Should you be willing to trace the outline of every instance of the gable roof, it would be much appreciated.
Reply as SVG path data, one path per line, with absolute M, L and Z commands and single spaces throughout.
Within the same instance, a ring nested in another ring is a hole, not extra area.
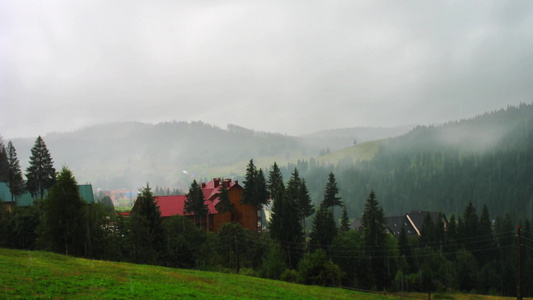
M 432 221 L 435 222 L 438 220 L 440 214 L 443 219 L 443 221 L 445 228 L 447 225 L 447 220 L 444 214 L 438 213 L 440 212 L 420 211 L 413 211 L 409 212 L 405 215 L 412 224 L 415 229 L 417 230 L 419 236 L 422 229 L 424 222 L 425 217 L 429 214 Z
M 93 204 L 95 203 L 93 191 L 91 184 L 86 184 L 82 185 L 78 185 L 78 188 L 81 199 L 82 198 L 89 204 Z M 4 182 L 0 182 L 0 198 L 4 202 L 11 202 L 11 195 L 8 184 Z M 32 206 L 34 199 L 28 191 L 22 195 L 16 200 L 17 206 Z
M 386 217 L 385 220 L 388 229 L 393 235 L 398 236 L 399 236 L 401 231 L 402 225 L 405 229 L 405 231 L 408 236 L 417 235 L 417 233 L 415 229 L 409 221 L 406 216 L 393 216 L 391 217 Z
M 423 226 L 424 219 L 428 213 L 433 221 L 434 223 L 441 215 L 445 228 L 448 222 L 445 215 L 438 212 L 420 211 L 412 211 L 401 216 L 397 216 L 385 217 L 385 222 L 388 229 L 390 233 L 397 237 L 399 236 L 402 226 L 405 228 L 406 233 L 408 236 L 419 235 Z M 356 218 L 351 225 L 351 229 L 357 230 L 361 227 L 361 218 Z
M 184 208 L 186 199 L 186 195 L 180 195 L 178 196 L 157 196 L 155 200 L 156 204 L 159 208 L 161 213 L 161 217 L 169 217 L 175 215 L 192 215 L 194 214 L 185 213 Z M 216 214 L 218 213 L 215 207 L 219 201 L 218 197 L 219 193 L 220 178 L 216 178 L 206 184 L 204 183 L 201 184 L 203 194 L 206 201 L 205 202 L 208 207 L 209 214 Z M 228 184 L 228 190 L 229 190 L 235 187 L 240 187 L 237 181 L 225 180 Z

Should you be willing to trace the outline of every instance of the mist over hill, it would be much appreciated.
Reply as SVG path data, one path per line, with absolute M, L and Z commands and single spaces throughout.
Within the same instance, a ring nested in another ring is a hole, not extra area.
M 518 217 L 533 218 L 533 191 L 531 183 L 533 174 L 533 104 L 522 104 L 521 105 L 487 113 L 468 119 L 451 122 L 437 126 L 419 126 L 404 135 L 370 143 L 364 143 L 307 161 L 301 161 L 282 169 L 286 177 L 296 166 L 301 176 L 307 179 L 311 195 L 318 203 L 321 199 L 328 172 L 333 172 L 338 179 L 341 197 L 345 202 L 352 217 L 360 216 L 364 207 L 364 202 L 370 191 L 374 190 L 386 213 L 390 215 L 407 213 L 410 209 L 440 211 L 447 213 L 460 214 L 468 202 L 472 202 L 479 212 L 485 204 L 493 215 L 500 215 L 509 212 Z
M 116 188 L 136 189 L 150 182 L 151 185 L 168 186 L 186 189 L 194 177 L 198 179 L 223 176 L 227 177 L 243 175 L 248 159 L 254 158 L 262 168 L 267 168 L 275 161 L 281 164 L 317 156 L 322 149 L 328 149 L 332 151 L 352 145 L 354 139 L 369 140 L 376 139 L 395 134 L 398 130 L 392 129 L 387 130 L 368 128 L 340 134 L 333 130 L 310 137 L 297 137 L 274 133 L 260 132 L 234 125 L 229 125 L 224 129 L 202 122 L 179 122 L 173 121 L 156 124 L 149 124 L 137 122 L 111 123 L 89 127 L 73 132 L 49 134 L 43 137 L 50 151 L 57 169 L 65 165 L 72 169 L 79 182 L 91 182 L 95 188 L 111 189 Z M 27 167 L 30 151 L 35 139 L 14 139 L 14 143 L 23 169 Z
M 167 122 L 154 125 L 136 122 L 102 124 L 73 132 L 48 134 L 44 137 L 57 169 L 66 164 L 72 170 L 80 183 L 91 182 L 95 188 L 111 189 L 122 188 L 130 190 L 139 188 L 147 183 L 186 190 L 193 179 L 205 180 L 215 177 L 241 179 L 250 158 L 267 173 L 273 163 L 277 161 L 287 181 L 295 167 L 299 169 L 301 177 L 306 178 L 312 199 L 318 204 L 322 198 L 328 173 L 333 171 L 338 179 L 341 195 L 352 218 L 362 214 L 364 200 L 372 189 L 376 192 L 387 214 L 401 214 L 413 209 L 442 211 L 457 214 L 471 200 L 480 211 L 483 204 L 487 204 L 491 212 L 512 212 L 533 218 L 533 195 L 530 182 L 533 177 L 533 104 L 523 104 L 436 126 L 418 126 L 404 134 L 409 128 L 359 128 L 330 130 L 299 137 L 256 131 L 231 124 L 225 129 L 201 122 Z M 23 170 L 27 167 L 30 151 L 35 139 L 14 139 Z

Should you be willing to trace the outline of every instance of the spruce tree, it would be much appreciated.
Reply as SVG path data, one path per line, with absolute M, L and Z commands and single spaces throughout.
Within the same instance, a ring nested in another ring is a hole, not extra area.
M 267 189 L 270 195 L 270 198 L 274 198 L 277 192 L 277 188 L 280 184 L 281 182 L 282 186 L 284 183 L 282 174 L 276 162 L 275 161 L 269 173 L 269 176 L 267 184 Z
M 262 169 L 257 169 L 254 164 L 251 158 L 247 167 L 244 183 L 243 197 L 241 200 L 242 203 L 251 205 L 251 219 L 253 227 L 258 225 L 257 220 L 257 212 L 263 205 L 267 203 L 268 199 L 268 194 L 266 182 Z M 253 209 L 256 209 L 255 214 Z M 253 215 L 256 219 L 254 220 Z
M 218 197 L 219 201 L 216 205 L 215 208 L 216 208 L 218 213 L 220 213 L 224 214 L 223 224 L 224 223 L 226 222 L 225 217 L 225 213 L 228 212 L 232 212 L 234 209 L 234 205 L 231 201 L 229 195 L 227 185 L 228 183 L 223 180 L 222 179 L 219 188 L 219 193 Z
M 300 187 L 301 179 L 300 179 L 298 170 L 295 168 L 287 185 L 286 193 L 286 197 L 291 201 L 294 202 L 298 207 L 298 198 Z
M 456 219 L 454 215 L 451 215 L 446 228 L 445 235 L 445 244 L 446 252 L 449 253 L 454 253 L 457 249 L 457 226 Z
M 165 234 L 162 222 L 161 213 L 155 201 L 155 197 L 148 183 L 146 187 L 142 188 L 137 198 L 136 209 L 132 212 L 130 232 L 132 236 L 133 252 L 133 258 L 136 263 L 143 263 L 158 264 L 162 255 L 165 244 Z
M 279 242 L 286 255 L 287 263 L 290 267 L 296 267 L 301 255 L 303 248 L 303 241 L 304 241 L 301 227 L 297 213 L 297 208 L 294 202 L 287 199 L 284 185 L 280 182 L 277 188 L 274 202 L 272 208 L 272 214 L 268 226 L 271 238 Z
M 473 239 L 478 238 L 479 234 L 479 220 L 474 207 L 473 206 L 472 202 L 469 202 L 458 225 L 457 231 L 458 235 L 458 238 L 462 240 L 465 247 L 468 251 L 476 250 L 477 246 L 475 243 L 468 243 L 469 240 Z
M 8 154 L 9 174 L 8 183 L 10 192 L 12 197 L 11 201 L 16 203 L 17 198 L 21 196 L 24 192 L 24 182 L 22 173 L 19 161 L 17 157 L 16 150 L 11 141 L 9 141 L 7 149 Z
M 339 233 L 342 235 L 344 235 L 350 228 L 350 221 L 347 213 L 346 206 L 347 205 L 343 205 L 343 211 L 341 220 L 341 224 L 339 229 Z
M 207 204 L 205 204 L 205 198 L 201 186 L 194 179 L 189 189 L 189 193 L 186 196 L 186 200 L 184 204 L 184 212 L 195 215 L 195 222 L 197 227 L 198 227 L 202 218 L 207 216 L 209 212 Z
M 480 241 L 477 248 L 484 250 L 475 253 L 481 265 L 483 265 L 491 260 L 496 254 L 494 250 L 496 244 L 494 240 L 494 236 L 492 230 L 492 222 L 491 222 L 487 206 L 484 204 L 482 211 L 479 222 L 479 235 Z
M 364 241 L 366 254 L 370 257 L 371 268 L 373 271 L 376 286 L 381 289 L 386 285 L 387 281 L 385 267 L 385 261 L 382 254 L 385 253 L 386 243 L 386 224 L 383 210 L 377 201 L 374 191 L 371 191 L 366 201 L 364 212 L 362 217 L 360 230 Z
M 332 211 L 322 204 L 325 202 L 322 202 L 318 210 L 315 214 L 313 221 L 312 228 L 310 235 L 310 251 L 313 252 L 319 249 L 323 249 L 327 252 L 331 244 L 336 236 L 338 231 L 336 225 Z
M 299 188 L 297 201 L 298 207 L 298 211 L 300 218 L 302 222 L 302 227 L 304 231 L 304 236 L 306 229 L 306 218 L 312 215 L 315 211 L 314 205 L 312 203 L 306 183 L 305 179 L 301 179 Z
M 27 185 L 27 189 L 34 198 L 38 196 L 42 199 L 46 190 L 54 184 L 56 176 L 56 171 L 53 166 L 53 161 L 49 152 L 43 139 L 39 136 L 36 140 L 34 146 L 31 151 L 29 166 L 26 170 Z
M 334 174 L 331 171 L 329 174 L 328 182 L 326 185 L 324 197 L 323 201 L 326 208 L 331 208 L 332 212 L 333 212 L 334 205 L 335 206 L 342 206 L 342 202 L 340 197 L 336 196 L 339 192 L 335 178 Z
M 63 167 L 57 178 L 57 182 L 51 187 L 46 198 L 43 201 L 43 215 L 42 222 L 38 230 L 39 234 L 38 242 L 42 248 L 67 255 L 73 255 L 77 256 L 84 255 L 86 240 L 84 239 L 86 231 L 85 229 L 84 206 L 85 202 L 81 199 L 76 180 L 72 172 L 68 168 Z
M 5 145 L 1 136 L 0 137 L 0 182 L 8 182 L 9 176 L 9 168 L 8 157 Z
M 256 185 L 257 169 L 255 165 L 254 164 L 253 159 L 250 159 L 249 163 L 246 170 L 245 178 L 243 182 L 244 185 L 242 201 L 243 204 L 250 204 L 256 202 L 255 198 L 257 197 L 256 192 Z

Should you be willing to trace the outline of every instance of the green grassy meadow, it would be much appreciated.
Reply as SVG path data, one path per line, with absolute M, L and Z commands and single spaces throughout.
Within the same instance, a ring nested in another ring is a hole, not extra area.
M 367 142 L 350 147 L 339 150 L 316 158 L 317 162 L 335 165 L 336 164 L 343 160 L 350 160 L 353 162 L 360 161 L 369 160 L 373 159 L 378 150 L 380 145 L 382 144 L 384 140 L 379 140 L 375 141 Z
M 0 249 L 0 299 L 20 298 L 64 299 L 163 299 L 189 298 L 210 299 L 361 299 L 398 299 L 398 296 L 364 293 L 342 289 L 301 285 L 240 275 L 170 268 L 75 258 L 46 252 Z M 435 295 L 434 299 L 500 299 L 496 297 L 453 294 L 449 295 Z
M 342 289 L 300 285 L 233 274 L 177 269 L 75 258 L 46 252 L 0 249 L 0 298 L 25 298 L 82 299 L 173 299 L 177 298 L 224 299 L 341 299 L 349 298 L 368 299 L 392 299 L 387 297 L 361 293 Z

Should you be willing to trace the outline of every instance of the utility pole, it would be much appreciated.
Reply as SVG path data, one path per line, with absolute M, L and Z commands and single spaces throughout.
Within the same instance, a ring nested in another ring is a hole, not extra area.
M 517 296 L 517 300 L 522 300 L 522 270 L 521 241 L 521 227 L 519 224 L 517 227 L 517 247 L 518 267 L 518 281 Z

